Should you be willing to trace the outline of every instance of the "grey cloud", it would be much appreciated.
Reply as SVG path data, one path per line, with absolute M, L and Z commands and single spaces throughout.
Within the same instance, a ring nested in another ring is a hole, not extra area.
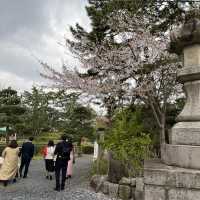
M 38 62 L 37 64 L 33 57 L 31 57 L 30 53 L 24 49 L 13 45 L 14 46 L 9 46 L 2 48 L 0 48 L 0 69 L 8 72 L 16 74 L 18 76 L 19 76 L 31 79 L 35 79 L 39 78 L 38 73 Z
M 31 29 L 36 31 L 37 29 L 38 34 L 42 32 L 44 28 L 48 28 L 48 24 L 46 23 L 49 16 L 48 12 L 47 7 L 49 1 L 47 0 L 22 0 L 18 1 L 14 0 L 0 0 L 0 25 L 1 23 L 0 30 L 0 37 L 8 37 L 15 34 L 22 29 L 27 30 Z
M 31 58 L 31 52 L 39 58 L 51 64 L 57 64 L 64 54 L 56 42 L 62 40 L 67 30 L 67 25 L 73 25 L 77 22 L 84 26 L 89 27 L 89 21 L 86 15 L 84 8 L 86 4 L 87 0 L 0 0 L 0 70 L 11 73 L 17 76 L 30 81 L 41 81 L 41 77 L 39 75 L 40 66 L 32 56 Z
M 70 24 L 74 24 L 79 20 L 83 22 L 83 19 L 86 19 L 84 8 L 87 0 L 0 0 L 0 37 L 9 37 L 17 34 L 21 34 L 21 37 L 24 37 L 23 33 L 27 32 L 32 34 L 34 33 L 38 35 L 46 33 L 47 34 L 51 34 L 52 32 L 50 21 L 54 20 L 58 27 L 62 23 Z

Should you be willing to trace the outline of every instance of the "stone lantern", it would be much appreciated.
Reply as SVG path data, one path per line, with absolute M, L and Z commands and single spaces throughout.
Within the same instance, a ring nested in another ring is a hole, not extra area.
M 102 149 L 101 145 L 100 145 L 104 140 L 105 129 L 103 128 L 98 128 L 96 132 L 96 139 L 94 143 L 94 154 L 93 159 L 96 160 L 100 158 L 103 150 Z
M 170 51 L 183 57 L 183 68 L 179 70 L 177 75 L 178 79 L 184 86 L 184 92 L 185 90 L 187 100 L 183 110 L 177 118 L 177 122 L 173 127 L 169 137 L 169 144 L 161 144 L 161 161 L 154 161 L 146 162 L 144 171 L 145 193 L 145 200 L 200 200 L 200 10 L 192 10 L 187 13 L 185 22 L 181 28 L 171 34 L 171 38 Z

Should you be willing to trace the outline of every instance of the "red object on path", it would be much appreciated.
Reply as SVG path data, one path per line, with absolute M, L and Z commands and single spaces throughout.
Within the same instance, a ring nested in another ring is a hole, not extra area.
M 47 154 L 47 146 L 45 146 L 42 151 L 42 155 L 45 157 Z

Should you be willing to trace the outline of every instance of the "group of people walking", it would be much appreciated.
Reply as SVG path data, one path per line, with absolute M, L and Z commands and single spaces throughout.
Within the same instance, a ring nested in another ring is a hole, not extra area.
M 57 191 L 64 190 L 65 186 L 65 180 L 72 177 L 72 166 L 74 162 L 75 164 L 74 150 L 72 142 L 69 139 L 67 142 L 67 137 L 64 135 L 62 135 L 61 140 L 63 141 L 59 142 L 56 146 L 54 146 L 54 142 L 50 140 L 48 143 L 48 145 L 44 148 L 43 153 L 44 158 L 45 162 L 46 174 L 46 178 L 52 180 L 54 171 L 55 171 L 56 185 L 55 190 Z M 60 180 L 60 176 L 61 174 L 61 178 Z
M 67 178 L 71 178 L 72 172 L 72 166 L 75 161 L 73 145 L 71 141 L 67 139 L 66 135 L 61 135 L 61 141 L 54 145 L 54 143 L 51 139 L 45 147 L 44 146 L 43 152 L 44 162 L 45 160 L 46 178 L 52 181 L 53 177 L 54 172 L 55 174 L 56 186 L 54 189 L 57 191 L 64 190 L 65 186 L 65 182 Z M 3 182 L 4 186 L 7 186 L 9 180 L 11 180 L 16 183 L 16 179 L 19 175 L 22 178 L 27 178 L 28 171 L 30 163 L 33 157 L 35 149 L 33 142 L 33 137 L 30 137 L 28 141 L 24 143 L 21 148 L 19 148 L 16 140 L 10 141 L 9 145 L 4 149 L 2 154 L 3 160 L 2 166 L 0 168 L 0 181 Z M 21 157 L 21 163 L 19 167 L 18 165 L 19 161 L 19 157 Z M 61 179 L 60 177 L 61 174 Z

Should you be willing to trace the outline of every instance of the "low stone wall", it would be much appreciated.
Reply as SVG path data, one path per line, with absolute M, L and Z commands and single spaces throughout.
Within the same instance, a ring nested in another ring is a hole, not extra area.
M 125 178 L 125 177 L 120 180 L 118 184 L 111 183 L 107 181 L 107 177 L 105 176 L 98 175 L 94 175 L 91 180 L 90 184 L 93 189 L 97 192 L 101 192 L 111 197 L 116 199 L 129 200 L 129 199 L 136 200 L 143 200 L 144 198 L 144 185 L 143 178 Z

